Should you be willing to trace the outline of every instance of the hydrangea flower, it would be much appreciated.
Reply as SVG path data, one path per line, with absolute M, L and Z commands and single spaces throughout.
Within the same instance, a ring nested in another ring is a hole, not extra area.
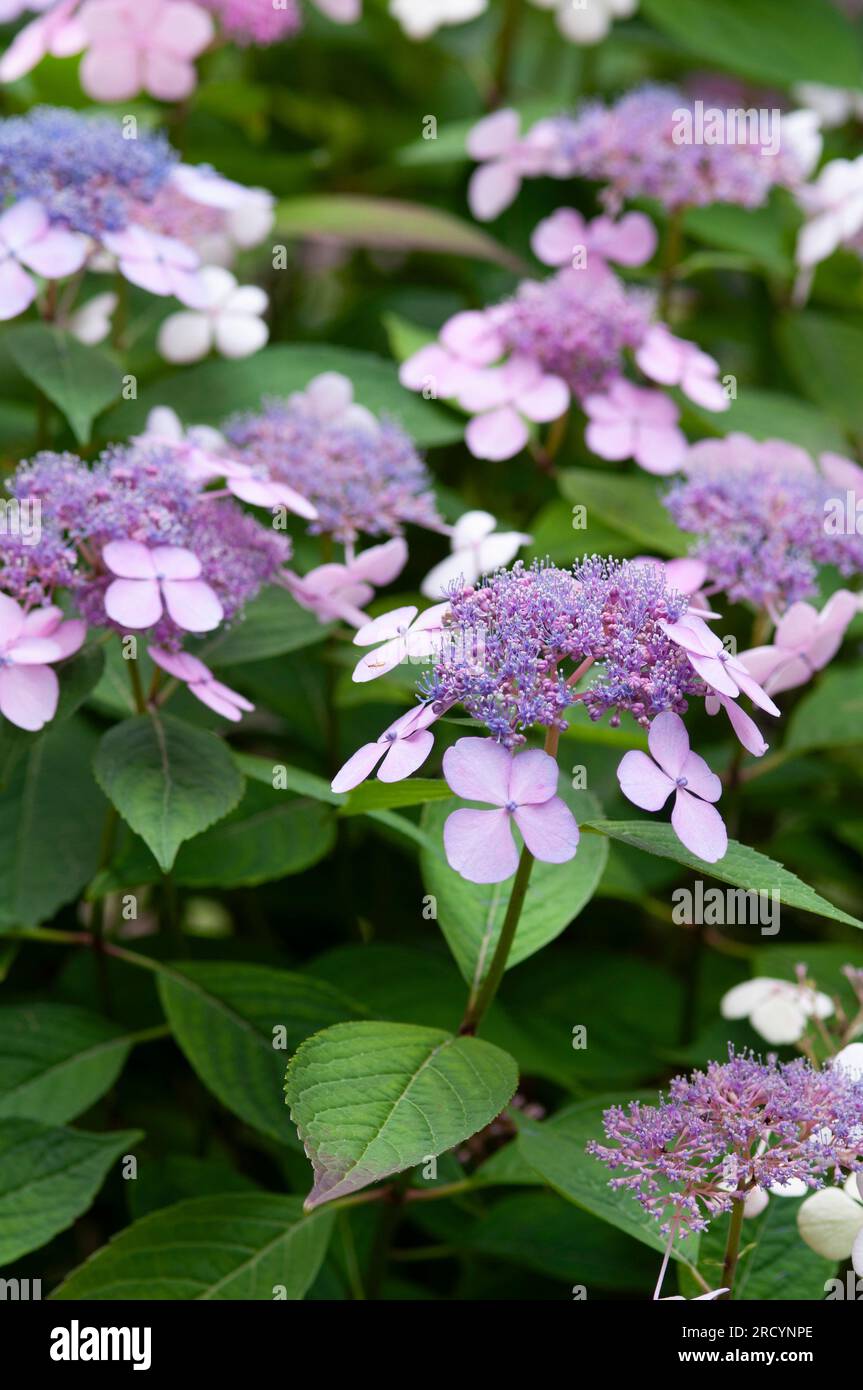
M 463 514 L 453 526 L 450 537 L 452 554 L 434 566 L 421 583 L 420 592 L 428 598 L 438 598 L 460 579 L 467 585 L 473 585 L 483 576 L 511 562 L 520 548 L 530 542 L 531 536 L 516 532 L 496 532 L 497 520 L 492 514 L 481 510 L 471 510 Z
M 113 291 L 107 291 L 92 296 L 72 314 L 68 321 L 68 330 L 81 342 L 87 345 L 96 345 L 104 341 L 111 333 L 112 319 L 117 307 L 118 297 Z
M 515 355 L 500 367 L 487 368 L 482 374 L 477 373 L 466 383 L 459 396 L 460 405 L 475 413 L 465 432 L 465 441 L 474 457 L 497 461 L 512 457 L 524 447 L 529 437 L 527 421 L 541 423 L 559 418 L 569 405 L 569 393 L 565 383 L 558 376 L 544 373 L 536 361 L 527 356 Z
M 405 606 L 380 616 L 363 625 L 356 633 L 353 639 L 354 645 L 365 646 L 377 645 L 358 662 L 352 677 L 353 681 L 363 683 L 374 679 L 392 670 L 403 661 L 422 661 L 431 656 L 441 644 L 444 616 L 449 613 L 450 605 L 446 602 L 437 604 L 419 614 L 415 606 Z
M 319 517 L 309 526 L 312 534 L 327 534 L 350 545 L 362 531 L 370 535 L 398 535 L 408 522 L 440 530 L 444 525 L 436 510 L 429 475 L 409 436 L 390 420 L 370 421 L 347 406 L 336 409 L 333 418 L 325 419 L 303 400 L 266 400 L 262 411 L 230 420 L 225 430 L 230 451 L 250 467 L 262 467 L 272 477 L 281 479 L 315 506 Z M 304 396 L 309 396 L 315 382 L 310 383 Z
M 634 386 L 622 377 L 611 383 L 606 394 L 592 393 L 586 397 L 583 404 L 589 420 L 585 433 L 585 441 L 592 452 L 605 459 L 618 460 L 632 458 L 642 467 L 653 474 L 668 474 L 678 470 L 687 448 L 686 438 L 678 426 L 679 410 L 672 400 L 659 392 Z
M 487 8 L 488 0 L 390 0 L 389 9 L 408 37 L 415 40 L 427 39 L 441 27 L 465 23 L 483 13 Z
M 482 118 L 469 132 L 466 143 L 469 156 L 480 163 L 472 175 L 468 187 L 468 202 L 473 216 L 482 221 L 492 220 L 515 200 L 524 177 L 534 177 L 558 171 L 560 140 L 556 121 L 546 121 L 535 124 L 525 137 L 520 134 L 521 119 L 518 112 L 507 108 Z M 566 168 L 565 162 L 560 169 L 560 176 L 564 176 Z
M 210 15 L 191 0 L 84 0 L 77 20 L 86 35 L 88 46 L 80 68 L 81 85 L 88 96 L 99 102 L 128 101 L 143 90 L 160 101 L 178 101 L 188 97 L 194 89 L 197 79 L 193 62 L 211 42 L 215 31 Z
M 587 1150 L 622 1176 L 611 1178 L 611 1188 L 630 1191 L 649 1214 L 661 1222 L 663 1231 L 699 1231 L 755 1188 L 766 1190 L 798 1179 L 811 1189 L 820 1188 L 835 1166 L 846 1172 L 860 1170 L 860 1137 L 863 1132 L 863 1085 L 835 1066 L 818 1071 L 802 1058 L 785 1064 L 731 1051 L 727 1063 L 710 1062 L 706 1070 L 672 1079 L 667 1095 L 653 1107 L 637 1102 L 605 1111 L 604 1123 L 609 1145 L 591 1141 Z
M 657 248 L 657 234 L 653 222 L 643 213 L 629 212 L 616 221 L 604 214 L 588 221 L 575 209 L 562 207 L 538 224 L 531 237 L 531 246 L 536 257 L 546 265 L 558 267 L 573 266 L 577 253 L 585 252 L 587 264 L 595 258 L 601 263 L 611 261 L 628 266 L 641 266 L 651 259 Z
M 805 184 L 796 190 L 796 196 L 805 214 L 805 222 L 799 233 L 796 248 L 796 260 L 807 271 L 827 258 L 842 245 L 851 245 L 863 230 L 863 155 L 853 160 L 835 159 L 824 165 L 814 182 Z
M 615 19 L 629 18 L 637 11 L 639 0 L 589 0 L 589 3 L 575 4 L 570 0 L 531 0 L 538 8 L 554 10 L 557 27 L 564 37 L 577 44 L 590 46 L 601 42 L 608 34 Z
M 331 783 L 331 789 L 338 793 L 349 791 L 368 778 L 377 766 L 377 779 L 386 783 L 399 781 L 408 777 L 425 762 L 433 746 L 434 738 L 428 727 L 440 714 L 431 703 L 417 706 L 396 720 L 373 742 L 361 746 L 342 767 Z
M 768 694 L 773 695 L 805 684 L 831 661 L 841 645 L 847 628 L 858 612 L 858 595 L 843 589 L 833 594 L 820 613 L 811 604 L 801 601 L 792 604 L 780 619 L 771 644 L 748 649 L 740 654 L 741 662 Z
M 186 685 L 193 696 L 226 719 L 237 722 L 242 718 L 242 713 L 254 711 L 254 706 L 245 697 L 220 682 L 200 659 L 187 652 L 171 652 L 151 645 L 147 651 L 152 660 L 163 670 Z
M 157 341 L 159 352 L 166 360 L 176 363 L 186 363 L 201 360 L 214 348 L 223 356 L 230 358 L 247 357 L 262 348 L 268 340 L 269 330 L 262 317 L 268 306 L 268 295 L 257 286 L 239 286 L 235 276 L 224 267 L 210 266 L 200 271 L 198 279 L 200 287 L 193 309 L 172 314 L 161 324 Z
M 734 699 L 745 693 L 759 708 L 778 717 L 780 711 L 739 659 L 726 650 L 721 640 L 707 625 L 703 619 L 687 613 L 676 623 L 662 623 L 663 631 L 683 649 L 694 669 L 713 693 Z
M 0 83 L 14 82 L 32 70 L 47 55 L 62 58 L 76 55 L 86 47 L 88 36 L 76 15 L 80 0 L 60 0 L 56 4 L 48 0 L 48 6 L 39 6 L 45 11 L 18 32 L 10 45 L 0 57 Z
M 24 311 L 36 297 L 38 286 L 29 270 L 48 279 L 60 279 L 75 272 L 84 264 L 88 251 L 87 241 L 78 234 L 52 226 L 43 208 L 32 199 L 24 199 L 0 215 L 0 320 L 11 319 Z
M 120 232 L 106 234 L 103 238 L 104 247 L 117 258 L 118 267 L 123 276 L 132 283 L 160 297 L 173 296 L 190 305 L 200 305 L 206 301 L 207 286 L 197 253 L 180 241 L 150 231 L 138 225 L 130 225 Z
M 56 606 L 36 608 L 27 613 L 10 597 L 0 593 L 0 714 L 17 727 L 33 732 L 40 730 L 55 714 L 59 696 L 59 681 L 51 665 L 75 653 L 84 644 L 86 625 L 78 620 L 65 621 L 62 611 Z
M 342 620 L 360 629 L 371 621 L 363 610 L 373 597 L 375 588 L 390 583 L 401 571 L 407 561 L 407 546 L 402 538 L 396 537 L 381 545 L 371 547 L 350 558 L 344 564 L 328 563 L 318 566 L 301 577 L 289 571 L 284 571 L 283 582 L 300 606 L 312 612 L 323 622 Z
M 860 1195 L 858 1174 L 852 1174 L 839 1186 L 825 1187 L 807 1197 L 798 1210 L 797 1225 L 800 1235 L 808 1247 L 826 1259 L 844 1262 L 851 1258 L 856 1273 L 860 1274 L 863 1269 L 863 1200 Z
M 675 713 L 667 711 L 656 716 L 650 725 L 648 740 L 651 757 L 639 750 L 627 751 L 618 767 L 617 774 L 621 790 L 630 801 L 648 811 L 661 810 L 671 794 L 676 793 L 670 821 L 676 835 L 691 852 L 707 862 L 715 862 L 724 856 L 728 842 L 724 823 L 713 805 L 721 796 L 722 784 L 700 756 L 690 750 L 688 733 L 682 719 Z
M 102 555 L 104 563 L 116 577 L 105 592 L 105 607 L 109 617 L 118 624 L 133 629 L 149 628 L 158 622 L 165 608 L 178 627 L 191 632 L 207 632 L 218 626 L 223 617 L 222 605 L 209 585 L 201 580 L 202 566 L 197 556 L 185 547 L 158 546 L 151 549 L 137 541 L 112 541 L 105 546 Z
M 573 814 L 557 794 L 558 766 L 554 758 L 540 750 L 526 750 L 514 755 L 491 739 L 468 737 L 460 739 L 443 755 L 444 776 L 453 793 L 468 800 L 491 803 L 493 810 L 458 809 L 449 815 L 444 827 L 444 843 L 448 864 L 469 881 L 479 883 L 502 882 L 516 871 L 519 856 L 510 825 L 514 821 L 531 855 L 544 862 L 563 863 L 575 857 L 580 834 Z
M 753 1028 L 770 1044 L 776 1046 L 797 1043 L 804 1034 L 811 1018 L 825 1019 L 834 1013 L 833 1003 L 829 996 L 815 989 L 805 981 L 792 981 L 759 976 L 735 986 L 723 996 L 720 1005 L 722 1017 L 733 1020 L 747 1018 Z
M 283 41 L 295 35 L 303 25 L 298 0 L 280 0 L 280 4 L 263 4 L 258 0 L 200 0 L 204 7 L 218 18 L 225 36 L 232 41 L 241 45 L 250 44 L 261 47 L 269 46 Z
M 654 323 L 648 330 L 642 343 L 635 352 L 635 361 L 647 377 L 663 385 L 679 387 L 690 400 L 713 412 L 723 412 L 730 408 L 731 403 L 718 379 L 719 367 L 715 360 L 692 343 L 677 337 L 662 323 Z
M 293 392 L 288 398 L 288 403 L 292 410 L 323 426 L 364 427 L 374 433 L 379 429 L 379 423 L 371 411 L 354 400 L 354 386 L 349 378 L 338 372 L 324 372 L 311 380 L 305 390 Z

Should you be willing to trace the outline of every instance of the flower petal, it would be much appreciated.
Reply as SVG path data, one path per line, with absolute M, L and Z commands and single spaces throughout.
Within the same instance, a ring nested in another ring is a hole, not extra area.
M 624 795 L 634 804 L 647 811 L 657 811 L 661 809 L 674 789 L 674 781 L 663 771 L 642 750 L 631 750 L 625 754 L 617 770 L 618 781 Z
M 443 759 L 443 772 L 448 785 L 455 794 L 469 800 L 486 802 L 503 807 L 510 798 L 510 780 L 514 756 L 492 738 L 463 737 L 447 750 Z
M 162 614 L 163 608 L 159 585 L 155 579 L 132 579 L 120 578 L 114 580 L 107 589 L 104 598 L 106 612 L 111 619 L 122 627 L 133 629 L 148 628 L 158 621 Z
M 728 844 L 727 833 L 723 820 L 714 806 L 691 795 L 682 789 L 678 789 L 670 821 L 680 841 L 694 854 L 709 863 L 716 862 L 726 854 Z
M 519 857 L 509 822 L 509 815 L 503 810 L 474 810 L 463 808 L 452 813 L 445 822 L 443 836 L 446 855 L 451 867 L 469 881 L 477 883 L 496 883 L 508 879 L 516 870 Z
M 378 742 L 364 744 L 349 758 L 332 780 L 331 791 L 338 793 L 347 792 L 364 781 L 372 772 L 384 753 L 383 748 Z
M 520 805 L 514 814 L 514 818 L 528 849 L 538 860 L 551 863 L 565 863 L 575 856 L 579 841 L 579 831 L 574 815 L 564 801 L 559 796 L 554 796 L 540 804 Z
M 557 794 L 559 771 L 557 762 L 551 755 L 540 749 L 529 749 L 515 755 L 512 762 L 509 780 L 509 799 L 520 805 L 539 804 L 548 800 Z
M 648 735 L 648 742 L 651 755 L 667 775 L 673 780 L 682 775 L 684 765 L 690 753 L 689 737 L 683 720 L 675 712 L 665 711 L 655 717 L 651 723 Z
M 59 683 L 55 672 L 49 666 L 10 666 L 0 669 L 0 713 L 10 722 L 18 727 L 31 732 L 37 731 L 53 718 L 59 698 Z
M 400 738 L 390 743 L 378 773 L 378 780 L 387 783 L 396 782 L 408 777 L 425 762 L 434 744 L 434 736 L 429 730 L 420 730 L 404 738 Z
M 202 632 L 211 631 L 219 625 L 224 615 L 222 604 L 209 584 L 201 580 L 169 580 L 162 581 L 162 588 L 168 613 L 177 626 L 191 632 Z

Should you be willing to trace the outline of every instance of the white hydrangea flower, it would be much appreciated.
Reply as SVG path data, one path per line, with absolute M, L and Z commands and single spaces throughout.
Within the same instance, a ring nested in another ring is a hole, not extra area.
M 475 584 L 479 578 L 509 564 L 522 546 L 531 540 L 530 535 L 514 532 L 495 533 L 497 519 L 487 511 L 475 510 L 463 514 L 456 522 L 451 531 L 452 554 L 437 564 L 426 576 L 420 585 L 423 596 L 439 599 L 451 583 L 462 577 L 467 585 Z
M 258 286 L 239 286 L 235 276 L 222 266 L 208 266 L 200 271 L 200 280 L 203 290 L 203 308 L 183 311 L 168 316 L 160 327 L 157 343 L 160 354 L 172 363 L 187 363 L 201 360 L 214 348 L 223 356 L 230 358 L 247 357 L 262 348 L 268 340 L 269 330 L 262 317 L 268 306 L 268 296 Z
M 428 38 L 442 26 L 461 24 L 473 19 L 486 10 L 488 0 L 390 0 L 390 12 L 398 21 L 406 35 L 411 39 L 420 40 Z
M 561 33 L 572 42 L 582 45 L 592 45 L 600 43 L 608 34 L 615 19 L 629 18 L 637 11 L 639 0 L 532 0 L 540 8 L 554 10 L 557 25 Z
M 860 1256 L 854 1261 L 857 1274 L 863 1272 L 863 1247 L 860 1241 L 863 1230 L 863 1205 L 858 1186 L 857 1175 L 851 1175 L 842 1186 L 826 1187 L 813 1193 L 802 1203 L 797 1216 L 798 1230 L 805 1243 L 818 1254 L 833 1260 L 847 1260 L 857 1248 Z
M 111 330 L 112 317 L 117 307 L 118 298 L 115 293 L 109 291 L 94 295 L 82 305 L 71 317 L 68 324 L 69 331 L 81 342 L 90 346 L 99 344 L 107 338 Z
M 766 977 L 756 977 L 732 988 L 722 999 L 720 1007 L 722 1016 L 727 1019 L 748 1019 L 752 1027 L 769 1043 L 775 1046 L 795 1043 L 802 1037 L 810 1017 L 827 1018 L 835 1011 L 830 997 L 800 983 Z

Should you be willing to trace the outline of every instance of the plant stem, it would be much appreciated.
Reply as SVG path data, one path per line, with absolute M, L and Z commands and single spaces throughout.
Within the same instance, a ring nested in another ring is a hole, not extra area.
M 723 1301 L 731 1300 L 733 1296 L 733 1285 L 739 1252 L 744 1214 L 745 1199 L 738 1199 L 733 1204 L 721 1280 L 721 1284 L 728 1288 L 728 1293 L 720 1296 Z
M 498 34 L 492 86 L 488 95 L 487 105 L 490 110 L 494 110 L 505 102 L 509 93 L 512 61 L 518 29 L 521 17 L 521 0 L 506 0 L 506 6 Z
M 671 291 L 681 253 L 683 241 L 683 223 L 684 209 L 680 207 L 672 211 L 669 220 L 663 249 L 658 310 L 659 317 L 667 321 L 670 305 Z
M 147 714 L 147 703 L 136 658 L 127 662 L 134 701 L 138 714 Z

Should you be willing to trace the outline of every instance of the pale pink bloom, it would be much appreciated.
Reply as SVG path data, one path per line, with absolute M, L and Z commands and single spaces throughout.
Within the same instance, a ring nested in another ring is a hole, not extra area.
M 720 639 L 697 615 L 685 614 L 677 623 L 660 622 L 660 626 L 672 640 L 682 647 L 695 671 L 715 693 L 735 699 L 743 692 L 761 709 L 778 716 L 780 711 L 740 660 L 726 651 Z
M 434 737 L 427 727 L 440 715 L 432 703 L 427 703 L 415 707 L 392 723 L 375 742 L 367 743 L 357 750 L 336 775 L 331 784 L 331 789 L 338 793 L 349 791 L 365 780 L 380 762 L 377 775 L 380 781 L 387 783 L 400 781 L 408 777 L 425 762 L 433 746 Z
M 210 670 L 200 659 L 186 652 L 174 653 L 151 645 L 148 649 L 148 654 L 155 663 L 173 677 L 187 685 L 190 693 L 207 706 L 222 716 L 234 722 L 240 721 L 243 712 L 252 712 L 255 706 L 237 692 L 219 682 Z
M 726 411 L 730 406 L 730 402 L 718 378 L 719 367 L 715 360 L 692 343 L 676 337 L 664 324 L 653 324 L 635 354 L 636 363 L 647 376 L 663 385 L 679 387 L 687 397 L 704 408 L 714 412 Z
M 86 634 L 86 624 L 79 620 L 65 621 L 62 611 L 53 605 L 25 613 L 11 597 L 0 594 L 0 714 L 19 728 L 33 732 L 40 730 L 55 714 L 59 696 L 59 681 L 51 665 L 71 655 L 82 647 Z
M 210 585 L 201 579 L 201 563 L 193 552 L 183 547 L 162 545 L 151 548 L 137 541 L 111 541 L 103 548 L 102 557 L 107 568 L 117 576 L 105 592 L 105 609 L 110 619 L 126 629 L 145 629 L 159 621 L 165 608 L 173 622 L 179 627 L 190 632 L 205 632 L 216 628 L 223 618 L 223 607 Z
M 68 329 L 79 341 L 87 345 L 97 345 L 107 338 L 111 330 L 112 318 L 117 306 L 118 298 L 115 293 L 109 291 L 94 295 L 82 305 L 68 320 Z
M 852 491 L 859 497 L 863 497 L 863 469 L 857 464 L 844 456 L 826 450 L 819 455 L 818 460 L 822 475 L 830 482 L 838 487 Z
M 506 347 L 490 312 L 473 310 L 458 312 L 444 324 L 439 335 L 439 342 L 427 345 L 410 356 L 400 367 L 399 376 L 401 383 L 409 389 L 419 391 L 432 387 L 435 396 L 443 398 L 457 398 L 466 381 L 472 379 L 477 372 L 499 361 L 505 355 Z
M 26 25 L 14 38 L 0 60 L 0 83 L 16 81 L 37 66 L 46 55 L 62 58 L 80 53 L 86 46 L 89 37 L 74 14 L 81 0 L 61 0 L 38 18 Z M 44 10 L 48 6 L 32 4 L 27 8 Z M 48 0 L 50 6 L 54 0 Z
M 524 138 L 520 133 L 520 115 L 513 109 L 503 109 L 481 119 L 471 130 L 467 138 L 467 152 L 479 165 L 471 177 L 468 189 L 468 202 L 472 213 L 479 220 L 493 220 L 515 199 L 523 178 L 554 172 L 558 145 L 554 122 L 538 121 Z
M 719 1008 L 723 1018 L 734 1020 L 746 1018 L 758 1034 L 773 1046 L 797 1043 L 803 1036 L 811 1018 L 825 1019 L 834 1013 L 834 1006 L 829 996 L 804 983 L 768 977 L 755 977 L 735 986 L 722 997 Z
M 514 754 L 492 739 L 464 737 L 444 753 L 443 768 L 446 781 L 455 794 L 467 800 L 490 803 L 496 810 L 458 809 L 448 817 L 444 827 L 444 846 L 449 865 L 469 881 L 479 883 L 502 882 L 515 872 L 520 857 L 512 834 L 511 819 L 515 822 L 529 852 L 538 860 L 553 863 L 567 862 L 576 855 L 580 832 L 572 812 L 558 794 L 558 764 L 547 752 L 533 749 Z
M 677 426 L 679 411 L 671 399 L 660 392 L 635 386 L 622 377 L 613 381 L 605 394 L 595 393 L 586 396 L 583 405 L 589 420 L 585 433 L 585 441 L 592 452 L 605 459 L 616 460 L 631 458 L 648 471 L 655 474 L 670 474 L 680 469 L 687 447 L 686 438 Z
M 772 695 L 803 685 L 832 660 L 841 645 L 847 628 L 858 610 L 858 595 L 846 590 L 839 590 L 831 596 L 820 613 L 812 604 L 802 601 L 792 604 L 778 621 L 772 644 L 749 649 L 740 654 L 740 660 L 752 676 Z
M 863 227 L 863 155 L 854 160 L 836 159 L 826 164 L 813 182 L 796 189 L 796 196 L 806 216 L 806 221 L 798 236 L 796 251 L 797 262 L 805 269 L 810 269 L 827 258 L 841 245 L 858 235 Z
M 291 407 L 324 426 L 358 427 L 377 432 L 379 426 L 378 421 L 371 411 L 355 402 L 353 382 L 345 375 L 335 372 L 325 372 L 312 379 L 304 390 L 290 393 L 287 400 Z
M 351 677 L 354 682 L 364 683 L 388 672 L 404 661 L 424 661 L 436 651 L 443 638 L 443 620 L 450 608 L 449 602 L 434 605 L 417 616 L 418 611 L 415 606 L 405 606 L 373 619 L 358 630 L 353 639 L 354 645 L 365 646 L 381 644 L 360 659 Z
M 533 358 L 515 355 L 501 366 L 478 370 L 467 379 L 457 398 L 461 406 L 475 415 L 466 428 L 465 441 L 471 453 L 478 458 L 498 461 L 512 457 L 526 445 L 530 434 L 525 420 L 543 424 L 558 418 L 568 409 L 570 397 L 569 389 L 561 378 L 544 372 Z
M 197 81 L 193 60 L 210 44 L 215 31 L 211 15 L 190 0 L 85 0 L 78 17 L 90 44 L 81 65 L 80 76 L 83 89 L 94 100 L 108 102 L 128 100 L 143 91 L 159 100 L 174 102 L 186 99 L 194 89 Z
M 514 532 L 496 533 L 497 519 L 488 512 L 476 510 L 464 513 L 456 522 L 451 531 L 452 554 L 435 566 L 422 581 L 420 591 L 425 597 L 438 598 L 454 583 L 461 579 L 467 585 L 473 585 L 481 577 L 509 564 L 522 546 L 529 543 L 532 538 L 526 534 Z
M 588 221 L 576 209 L 560 208 L 537 225 L 531 237 L 531 246 L 537 258 L 548 266 L 572 266 L 581 250 L 586 251 L 588 264 L 595 259 L 603 264 L 608 261 L 629 266 L 639 266 L 650 260 L 656 250 L 657 236 L 653 222 L 644 213 L 628 212 L 617 221 L 604 214 Z
M 718 713 L 720 708 L 724 709 L 728 716 L 733 730 L 741 745 L 757 758 L 764 755 L 769 747 L 755 723 L 737 704 L 734 700 L 723 694 L 708 693 L 705 699 L 705 709 L 707 714 L 712 716 Z
M 702 757 L 690 750 L 689 737 L 683 720 L 670 710 L 656 716 L 650 725 L 648 740 L 651 757 L 639 750 L 632 750 L 625 754 L 617 770 L 618 781 L 625 796 L 636 805 L 648 811 L 660 811 L 673 791 L 676 795 L 670 821 L 678 839 L 694 854 L 708 862 L 717 862 L 727 851 L 727 835 L 724 823 L 713 803 L 720 799 L 722 788 L 720 780 L 710 769 Z
M 206 301 L 206 290 L 197 253 L 178 239 L 163 236 L 138 225 L 130 225 L 121 232 L 104 234 L 103 245 L 117 258 L 119 271 L 130 282 L 157 296 L 174 296 L 186 305 L 199 306 Z
M 200 360 L 214 348 L 223 356 L 230 358 L 243 358 L 256 352 L 267 343 L 269 331 L 261 316 L 266 312 L 269 300 L 265 292 L 257 286 L 239 286 L 235 276 L 223 267 L 209 266 L 200 271 L 202 293 L 193 311 L 179 312 L 168 316 L 160 327 L 157 343 L 159 352 L 166 360 L 176 363 L 186 363 Z
M 360 629 L 371 621 L 363 609 L 374 597 L 374 588 L 389 583 L 401 572 L 409 556 L 404 538 L 396 537 L 380 545 L 369 548 L 342 564 L 330 563 L 319 566 L 301 577 L 289 571 L 283 573 L 284 583 L 300 606 L 314 613 L 323 623 L 341 619 Z
M 47 279 L 60 279 L 80 269 L 87 257 L 89 244 L 86 238 L 76 233 L 52 226 L 46 213 L 39 203 L 30 198 L 16 204 L 0 215 L 0 321 L 14 318 L 28 308 L 37 295 L 38 287 L 29 270 Z
M 219 211 L 225 216 L 222 231 L 206 234 L 199 243 L 199 249 L 206 248 L 205 259 L 208 264 L 229 264 L 237 250 L 259 245 L 272 229 L 275 217 L 275 199 L 270 192 L 262 188 L 249 188 L 225 177 L 207 166 L 177 165 L 168 181 L 188 200 Z

